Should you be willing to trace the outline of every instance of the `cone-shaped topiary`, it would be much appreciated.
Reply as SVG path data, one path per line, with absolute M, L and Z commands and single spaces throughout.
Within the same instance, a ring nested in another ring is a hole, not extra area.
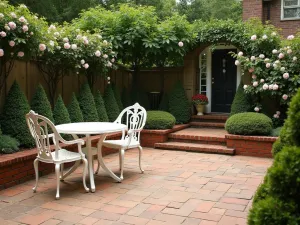
M 87 82 L 86 83 L 82 85 L 79 95 L 78 100 L 83 116 L 84 121 L 87 122 L 95 122 L 99 121 L 98 114 L 96 108 L 95 102 L 90 88 Z
M 99 90 L 96 93 L 95 98 L 95 102 L 98 115 L 100 123 L 101 122 L 107 122 L 109 121 L 105 106 L 104 101 Z
M 179 80 L 175 85 L 169 97 L 169 110 L 172 115 L 176 118 L 176 123 L 179 124 L 187 123 L 190 119 L 191 115 L 190 109 L 190 105 L 186 96 L 186 94 L 182 84 Z
M 128 106 L 132 105 L 131 95 L 130 94 L 127 88 L 124 87 L 122 93 L 122 103 L 124 108 L 128 107 Z
M 233 102 L 231 106 L 231 111 L 230 116 L 234 115 L 234 114 L 246 112 L 250 112 L 252 108 L 252 104 L 251 99 L 244 91 L 243 85 L 244 86 L 243 82 L 241 82 L 238 88 L 234 98 Z
M 26 147 L 33 147 L 35 142 L 30 133 L 26 122 L 25 115 L 30 111 L 30 107 L 26 98 L 16 81 L 15 81 L 10 89 L 5 102 L 3 109 L 3 113 L 1 119 L 1 128 L 4 134 L 10 135 L 10 136 L 15 138 L 19 141 L 21 146 Z
M 83 122 L 84 121 L 82 113 L 77 99 L 75 93 L 74 94 L 73 92 L 71 101 L 67 108 L 68 110 L 69 116 L 72 123 L 81 122 Z
M 104 100 L 105 106 L 109 120 L 110 121 L 112 122 L 115 121 L 118 116 L 120 112 L 115 98 L 114 95 L 111 85 L 108 85 L 105 90 L 103 98 Z
M 300 88 L 296 95 L 292 98 L 289 108 L 288 113 L 288 117 L 290 132 L 291 137 L 291 141 L 295 143 L 295 145 L 300 146 Z
M 36 89 L 36 91 L 33 96 L 31 102 L 31 109 L 37 113 L 41 115 L 46 117 L 53 122 L 54 122 L 53 115 L 51 107 L 51 105 L 48 99 L 45 91 L 41 84 L 40 83 Z
M 56 125 L 68 123 L 72 123 L 71 122 L 68 111 L 65 105 L 61 96 L 62 95 L 59 95 L 53 111 L 53 115 L 55 122 Z
M 115 84 L 113 84 L 112 87 L 116 101 L 118 105 L 120 113 L 122 111 L 124 107 L 123 106 L 122 100 L 121 99 L 120 92 Z
M 159 109 L 160 111 L 164 111 L 169 112 L 169 98 L 167 93 L 165 91 L 164 93 L 161 100 L 159 105 Z

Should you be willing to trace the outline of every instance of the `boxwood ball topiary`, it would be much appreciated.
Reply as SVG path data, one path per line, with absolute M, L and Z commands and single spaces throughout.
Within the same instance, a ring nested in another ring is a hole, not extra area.
M 46 93 L 42 85 L 40 84 L 39 84 L 36 89 L 31 101 L 31 109 L 37 113 L 41 115 L 46 117 L 53 122 L 54 122 L 54 120 L 50 102 L 49 101 Z
M 94 98 L 92 94 L 91 90 L 87 82 L 84 84 L 83 84 L 79 93 L 78 101 L 82 112 L 84 121 L 87 122 L 95 122 L 99 121 L 98 115 L 95 103 Z
M 247 112 L 252 111 L 252 104 L 250 96 L 247 95 L 244 91 L 243 85 L 244 86 L 243 82 L 241 82 L 238 88 L 234 98 L 233 102 L 231 106 L 231 112 L 230 114 L 231 116 L 238 113 Z
M 124 107 L 123 108 L 123 104 L 121 98 L 120 92 L 116 85 L 114 84 L 113 83 L 112 87 L 116 101 L 118 105 L 120 113 L 122 111 Z
M 181 82 L 179 80 L 175 85 L 172 91 L 169 96 L 169 111 L 176 119 L 176 123 L 178 124 L 182 124 L 187 123 L 190 119 L 191 115 L 190 108 L 191 108 L 185 93 L 185 91 Z
M 104 101 L 99 90 L 96 93 L 95 98 L 95 102 L 98 115 L 100 123 L 101 122 L 107 122 L 109 121 L 105 106 Z
M 9 91 L 4 104 L 3 109 L 3 113 L 1 119 L 1 128 L 3 133 L 10 136 L 15 138 L 19 141 L 21 146 L 26 147 L 33 147 L 35 143 L 30 133 L 26 122 L 25 115 L 30 111 L 30 107 L 26 98 L 16 81 L 15 81 Z
M 171 114 L 167 112 L 163 111 L 148 111 L 147 114 L 147 118 L 145 126 L 145 129 L 156 129 L 161 130 L 166 129 L 170 129 L 174 126 L 176 121 L 175 117 Z
M 68 111 L 65 105 L 61 96 L 62 95 L 59 95 L 53 111 L 53 114 L 55 122 L 56 125 L 68 123 L 72 123 L 71 122 Z
M 232 116 L 226 121 L 225 127 L 226 131 L 230 134 L 245 135 L 270 135 L 270 134 L 272 130 L 272 121 L 270 118 L 263 114 L 251 112 L 247 112 L 245 113 L 239 113 Z
M 0 135 L 0 153 L 3 154 L 10 154 L 19 151 L 19 147 L 20 143 L 17 141 L 18 140 L 7 135 Z
M 72 96 L 71 101 L 67 108 L 68 110 L 70 119 L 72 123 L 81 122 L 83 122 L 84 121 L 82 113 L 77 99 L 75 93 L 73 93 Z
M 111 85 L 107 85 L 106 89 L 105 90 L 103 98 L 104 100 L 105 106 L 110 123 L 111 122 L 115 121 L 118 116 L 120 113 L 119 108 L 116 101 Z

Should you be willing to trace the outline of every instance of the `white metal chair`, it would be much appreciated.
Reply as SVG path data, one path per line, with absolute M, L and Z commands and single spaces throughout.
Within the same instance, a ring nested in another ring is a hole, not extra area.
M 142 168 L 141 162 L 142 154 L 142 148 L 140 144 L 140 133 L 145 125 L 147 116 L 146 110 L 141 106 L 137 102 L 135 104 L 126 108 L 122 111 L 118 117 L 113 123 L 125 123 L 127 125 L 128 129 L 127 135 L 123 132 L 121 140 L 104 140 L 103 143 L 99 143 L 98 146 L 102 147 L 103 146 L 111 148 L 119 149 L 120 176 L 120 179 L 123 180 L 124 156 L 125 150 L 135 148 L 139 148 L 139 166 L 142 173 L 145 171 Z M 98 154 L 102 153 L 99 149 Z
M 32 191 L 36 192 L 39 178 L 38 165 L 39 161 L 46 163 L 51 163 L 55 164 L 55 170 L 57 181 L 57 186 L 56 199 L 60 199 L 59 188 L 60 184 L 60 180 L 62 180 L 73 172 L 72 168 L 65 174 L 63 174 L 63 167 L 64 163 L 73 162 L 79 163 L 82 159 L 84 164 L 83 177 L 83 186 L 88 193 L 89 189 L 86 185 L 87 164 L 88 163 L 80 147 L 84 144 L 84 140 L 80 139 L 69 141 L 64 140 L 61 136 L 57 131 L 54 125 L 50 120 L 43 116 L 37 114 L 31 110 L 26 116 L 27 124 L 30 130 L 31 134 L 35 140 L 38 153 L 37 157 L 34 161 L 34 166 L 36 178 L 36 184 Z M 59 142 L 69 145 L 74 144 L 78 144 L 78 152 L 73 152 L 60 148 Z M 51 148 L 50 138 L 52 138 L 55 149 L 55 151 L 51 152 L 50 146 Z M 54 132 L 49 135 L 49 131 Z

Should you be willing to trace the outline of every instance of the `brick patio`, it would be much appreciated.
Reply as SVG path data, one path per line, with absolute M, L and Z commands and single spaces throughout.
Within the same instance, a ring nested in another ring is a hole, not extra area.
M 96 178 L 96 193 L 85 193 L 81 181 L 81 170 L 77 171 L 65 181 L 61 183 L 61 200 L 55 200 L 55 186 L 54 174 L 49 175 L 41 178 L 37 194 L 31 191 L 34 181 L 28 182 L 0 192 L 0 224 L 79 224 L 120 225 L 124 224 L 171 225 L 175 224 L 192 225 L 235 225 L 246 224 L 246 218 L 254 193 L 272 162 L 271 158 L 269 159 L 241 156 L 230 156 L 177 151 L 158 150 L 145 148 L 143 158 L 145 174 L 140 174 L 138 167 L 138 155 L 136 150 L 126 151 L 125 163 L 124 183 L 115 183 L 110 177 L 106 177 L 103 171 Z M 118 171 L 117 154 L 104 157 L 108 164 L 114 171 Z

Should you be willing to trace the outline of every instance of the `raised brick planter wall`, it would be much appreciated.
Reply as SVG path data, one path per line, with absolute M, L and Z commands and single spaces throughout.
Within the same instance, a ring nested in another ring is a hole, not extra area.
M 182 125 L 175 125 L 173 129 L 161 130 L 146 130 L 146 129 L 141 132 L 141 145 L 144 147 L 150 147 L 154 148 L 156 142 L 157 143 L 162 143 L 167 141 L 168 139 L 168 134 L 170 133 L 184 129 L 190 126 L 189 124 L 184 124 Z
M 271 153 L 273 143 L 278 139 L 275 137 L 253 136 L 247 136 L 233 135 L 227 134 L 226 137 L 227 147 L 236 149 L 235 150 L 235 154 L 238 155 L 250 156 L 263 157 L 267 157 L 271 158 L 272 156 L 272 151 Z
M 26 150 L 12 154 L 2 155 L 0 157 L 0 190 L 22 183 L 29 180 L 34 179 L 35 175 L 33 164 L 33 162 L 37 155 L 37 149 L 29 149 L 31 150 Z M 41 176 L 54 172 L 54 164 L 50 164 L 39 162 L 39 171 Z M 116 149 L 103 148 L 103 155 L 107 155 L 118 151 Z M 67 149 L 71 151 L 77 151 L 77 145 L 72 145 L 66 146 L 62 144 L 61 147 Z M 113 133 L 115 134 L 108 135 L 106 139 L 119 139 L 122 135 L 118 133 Z M 93 136 L 92 139 L 92 145 L 96 147 L 99 137 L 100 136 Z M 65 167 L 69 167 L 74 163 L 65 164 Z

